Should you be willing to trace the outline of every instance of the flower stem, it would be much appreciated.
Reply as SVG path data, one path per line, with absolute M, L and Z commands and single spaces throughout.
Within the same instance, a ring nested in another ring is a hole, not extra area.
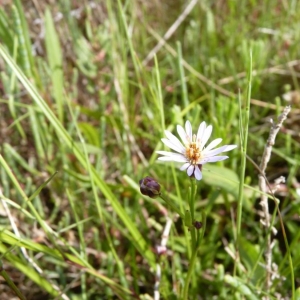
M 195 202 L 195 197 L 197 188 L 196 181 L 195 179 L 191 179 L 191 183 L 190 200 L 189 204 L 190 206 L 190 210 L 192 218 L 192 221 L 196 221 L 194 220 L 195 212 L 194 204 Z
M 191 242 L 192 254 L 190 258 L 189 267 L 185 282 L 183 293 L 183 299 L 186 300 L 188 299 L 189 286 L 193 272 L 195 268 L 195 265 L 198 251 L 200 243 L 200 237 L 199 232 L 195 227 L 191 227 L 190 229 L 191 235 Z M 197 187 L 195 179 L 191 179 L 191 186 L 189 196 L 189 207 L 191 215 L 192 220 L 192 224 L 194 224 L 195 220 L 195 199 Z
M 196 181 L 195 179 L 191 179 L 190 200 L 189 203 L 192 220 L 192 223 L 194 223 L 195 219 L 195 198 L 197 188 Z M 197 247 L 196 244 L 196 232 L 195 228 L 192 228 L 191 231 L 191 237 L 192 249 L 194 249 Z
M 191 278 L 192 275 L 195 268 L 197 256 L 197 254 L 200 248 L 200 245 L 204 235 L 206 227 L 206 214 L 203 210 L 202 215 L 202 226 L 201 231 L 194 228 L 192 230 L 196 233 L 197 237 L 196 244 L 195 242 L 195 247 L 192 248 L 193 252 L 192 253 L 192 258 L 191 256 L 188 272 L 185 280 L 185 284 L 183 292 L 183 298 L 184 300 L 188 300 L 189 285 Z
M 188 272 L 185 280 L 185 284 L 183 292 L 183 298 L 184 300 L 188 300 L 189 285 L 191 278 L 192 274 L 194 270 L 195 265 L 197 256 L 198 248 L 193 248 L 192 257 L 191 256 Z
M 161 194 L 160 193 L 160 198 L 166 202 L 172 209 L 174 211 L 180 216 L 182 220 L 184 220 L 184 216 L 183 214 L 177 206 L 171 201 L 166 197 L 165 197 Z

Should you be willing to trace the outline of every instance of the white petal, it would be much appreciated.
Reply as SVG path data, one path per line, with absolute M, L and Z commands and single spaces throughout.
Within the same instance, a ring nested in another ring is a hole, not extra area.
M 159 157 L 158 160 L 163 161 L 168 161 L 181 162 L 185 163 L 187 161 L 185 157 L 181 156 L 182 157 L 178 156 L 161 156 L 163 157 Z
M 180 153 L 184 153 L 185 152 L 185 148 L 181 145 L 181 147 L 179 147 L 179 146 L 175 144 L 171 141 L 167 139 L 163 138 L 164 139 L 161 139 L 164 144 L 170 148 Z
M 228 158 L 228 156 L 211 156 L 213 157 L 209 157 L 205 158 L 198 163 L 201 164 L 205 164 L 209 162 L 213 162 L 222 161 Z
M 194 165 L 190 165 L 187 169 L 187 173 L 189 177 L 190 176 L 193 174 L 194 170 Z
M 218 145 L 222 140 L 223 139 L 219 138 L 214 140 L 206 147 L 206 149 L 204 150 L 208 151 L 212 149 Z
M 156 151 L 157 154 L 160 154 L 166 156 L 171 156 L 175 154 L 174 152 L 160 151 Z M 178 155 L 180 155 L 179 153 Z
M 187 135 L 191 140 L 192 138 L 192 127 L 190 121 L 186 121 L 185 126 L 185 130 Z
M 206 128 L 206 123 L 203 121 L 200 125 L 198 129 L 197 135 L 197 139 L 200 143 L 201 141 Z
M 177 137 L 170 132 L 166 130 L 165 129 L 165 133 L 168 139 L 175 145 L 179 148 L 182 148 L 183 146 L 182 144 Z
M 224 146 L 214 149 L 215 150 L 206 151 L 206 148 L 203 152 L 203 154 L 206 156 L 204 157 L 209 157 L 217 155 L 223 152 L 226 152 L 232 150 L 238 146 L 236 145 L 224 145 Z
M 188 138 L 186 133 L 184 129 L 181 125 L 177 125 L 177 131 L 182 141 L 185 145 L 188 143 Z
M 176 157 L 185 159 L 185 161 L 187 161 L 186 157 L 182 154 L 174 153 L 175 152 L 160 151 L 156 151 L 156 153 L 169 157 Z
M 195 177 L 197 180 L 201 180 L 202 178 L 202 173 L 197 165 L 195 168 L 195 172 L 194 173 Z
M 185 164 L 181 166 L 180 170 L 182 171 L 187 169 L 190 165 L 190 163 L 189 162 L 185 163 Z
M 203 148 L 210 137 L 212 132 L 212 125 L 210 125 L 206 128 L 201 141 L 200 140 L 201 144 L 202 149 Z

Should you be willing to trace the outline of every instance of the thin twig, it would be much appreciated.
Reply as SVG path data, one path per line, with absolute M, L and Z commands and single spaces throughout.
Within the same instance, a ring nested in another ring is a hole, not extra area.
M 291 74 L 292 73 L 281 68 L 285 68 L 286 66 L 290 68 L 298 66 L 300 64 L 300 60 L 294 60 L 284 64 L 282 64 L 267 68 L 260 70 L 253 70 L 252 72 L 252 76 L 254 76 L 266 74 L 277 74 L 290 76 L 294 75 L 299 78 L 300 74 L 299 73 Z M 242 78 L 246 77 L 247 73 L 246 72 L 242 72 L 232 76 L 228 77 L 218 80 L 218 85 L 223 85 L 228 84 Z
M 210 87 L 220 92 L 220 93 L 229 97 L 234 97 L 237 95 L 232 92 L 225 89 L 216 84 L 212 81 L 200 73 L 189 64 L 185 61 L 187 60 L 182 59 L 181 62 L 184 68 L 187 70 L 197 78 L 201 81 L 203 82 Z M 147 31 L 154 37 L 158 40 L 162 39 L 151 27 L 146 24 L 144 24 L 146 27 Z M 178 53 L 167 43 L 163 43 L 164 46 L 167 50 L 174 57 L 178 57 Z
M 259 183 L 259 187 L 262 192 L 267 192 L 265 176 L 265 172 L 266 168 L 271 156 L 272 148 L 275 143 L 275 139 L 283 123 L 291 109 L 290 106 L 286 106 L 282 114 L 278 118 L 278 122 L 274 124 L 272 118 L 270 121 L 272 125 L 268 139 L 265 147 L 260 166 Z M 272 245 L 271 236 L 269 233 L 267 237 L 267 242 L 265 255 L 266 261 L 266 269 L 267 273 L 266 280 L 266 287 L 268 292 L 270 288 L 272 283 Z M 260 204 L 264 215 L 264 219 L 261 219 L 261 223 L 269 230 L 270 224 L 270 216 L 269 212 L 268 199 L 266 195 L 262 193 L 261 200 Z M 266 299 L 269 299 L 268 295 Z
M 198 1 L 199 0 L 192 0 L 186 7 L 169 29 L 167 31 L 163 37 L 163 38 L 159 40 L 158 44 L 152 49 L 142 63 L 145 66 L 155 55 L 164 45 L 169 38 L 170 38 L 180 25 L 182 23 L 192 10 Z
M 287 239 L 287 236 L 283 220 L 283 216 L 279 208 L 279 202 L 276 198 L 274 194 L 273 190 L 264 173 L 262 173 L 259 167 L 254 161 L 254 160 L 247 155 L 247 158 L 252 164 L 256 169 L 261 176 L 264 177 L 266 183 L 269 189 L 270 194 L 272 197 L 274 201 L 275 207 L 275 213 L 277 212 L 279 221 L 283 236 L 289 262 L 291 282 L 292 286 L 291 290 L 292 294 L 292 298 L 290 299 L 296 299 L 295 296 L 295 279 L 293 263 L 291 255 L 291 253 Z M 271 234 L 272 228 L 267 229 L 267 235 Z M 271 224 L 274 224 L 274 215 L 273 216 Z M 274 271 L 277 268 L 273 268 Z M 256 268 L 255 266 L 254 269 Z

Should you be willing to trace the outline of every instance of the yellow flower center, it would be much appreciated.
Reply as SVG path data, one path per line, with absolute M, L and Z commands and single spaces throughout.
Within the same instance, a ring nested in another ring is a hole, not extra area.
M 196 135 L 193 135 L 193 140 L 189 142 L 186 146 L 186 151 L 185 155 L 186 157 L 192 165 L 196 165 L 201 158 L 202 156 L 202 154 L 199 146 L 200 146 L 198 141 L 196 141 Z

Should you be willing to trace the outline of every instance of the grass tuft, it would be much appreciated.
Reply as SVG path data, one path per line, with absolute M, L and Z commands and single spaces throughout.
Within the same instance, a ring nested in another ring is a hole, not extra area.
M 91 2 L 57 1 L 47 5 L 41 1 L 15 1 L 5 1 L 0 10 L 0 254 L 0 292 L 3 299 L 64 299 L 232 299 L 298 299 L 300 282 L 299 213 L 299 128 L 298 115 L 300 111 L 299 76 L 299 2 L 217 1 L 212 2 L 190 1 L 114 1 L 104 0 Z M 203 179 L 194 187 L 185 172 L 180 171 L 176 163 L 165 164 L 157 160 L 157 150 L 168 150 L 161 141 L 167 130 L 176 135 L 176 125 L 183 125 L 189 119 L 195 132 L 202 121 L 213 125 L 211 140 L 221 138 L 224 145 L 237 144 L 238 148 L 228 153 L 229 159 L 213 164 L 203 164 Z M 286 105 L 291 105 L 291 111 L 278 133 L 265 173 L 269 185 L 265 191 L 259 189 L 258 169 L 270 131 L 269 119 L 277 120 Z M 160 183 L 162 198 L 149 198 L 140 193 L 138 181 L 150 175 Z M 267 202 L 270 218 L 262 217 L 261 197 Z M 279 184 L 275 182 L 281 175 L 286 179 Z M 264 218 L 271 221 L 267 227 L 261 222 Z

